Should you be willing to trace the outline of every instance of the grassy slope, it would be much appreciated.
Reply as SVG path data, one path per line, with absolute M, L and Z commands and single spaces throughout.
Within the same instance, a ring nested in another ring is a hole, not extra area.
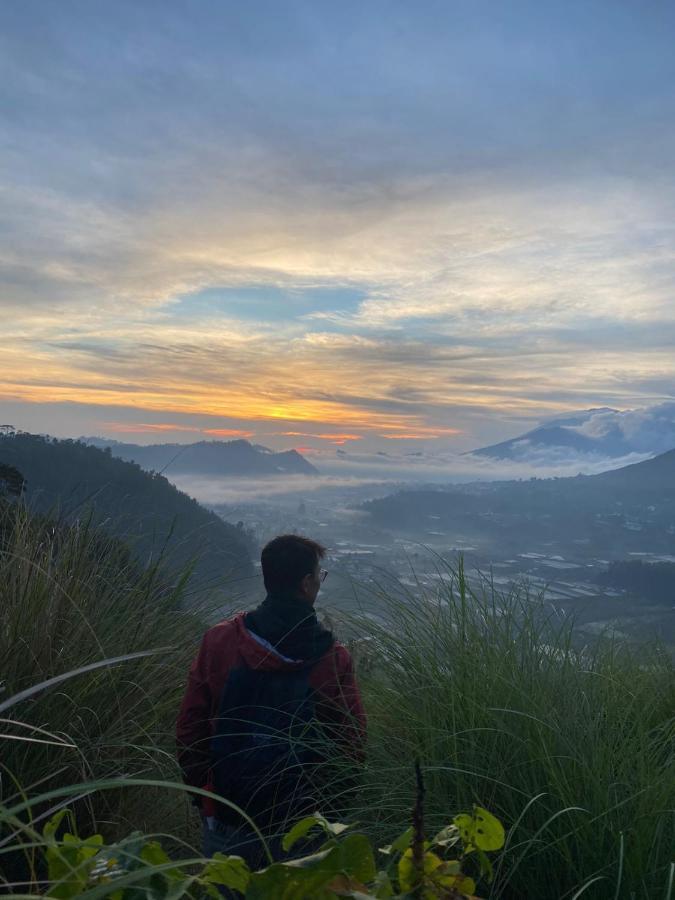
M 547 621 L 535 597 L 470 596 L 461 577 L 435 599 L 414 591 L 405 603 L 379 598 L 388 614 L 388 625 L 362 622 L 362 633 L 372 638 L 361 658 L 361 677 L 370 719 L 369 765 L 354 815 L 382 841 L 402 830 L 410 820 L 413 759 L 420 757 L 426 773 L 428 831 L 447 822 L 449 815 L 476 802 L 494 811 L 512 830 L 490 896 L 561 900 L 595 878 L 584 898 L 663 897 L 675 839 L 675 683 L 670 659 L 646 647 L 638 658 L 608 642 L 580 652 L 573 647 L 568 625 Z M 173 649 L 160 655 L 73 679 L 58 689 L 11 709 L 17 721 L 44 727 L 75 746 L 71 748 L 2 739 L 3 802 L 18 794 L 9 772 L 26 788 L 117 774 L 176 778 L 171 731 L 189 662 L 203 624 L 180 610 L 180 595 L 157 569 L 143 572 L 120 544 L 80 525 L 61 529 L 20 512 L 4 520 L 0 561 L 0 607 L 4 611 L 0 650 L 5 696 L 50 675 L 119 653 L 167 645 Z M 135 828 L 185 835 L 186 807 L 174 794 L 137 789 L 125 794 L 93 795 L 78 814 L 97 821 L 112 838 Z M 5 725 L 7 733 L 26 734 L 24 725 Z
M 169 579 L 158 565 L 142 569 L 122 543 L 82 523 L 67 527 L 27 513 L 23 506 L 10 506 L 0 501 L 0 666 L 3 700 L 46 679 L 87 664 L 140 650 L 164 648 L 159 654 L 72 678 L 60 685 L 8 709 L 2 731 L 0 801 L 6 805 L 17 801 L 23 791 L 34 794 L 57 786 L 120 775 L 175 779 L 180 776 L 174 759 L 173 727 L 189 664 L 204 626 L 200 616 L 180 609 L 185 584 Z M 173 833 L 184 833 L 188 808 L 181 800 L 147 791 L 97 793 L 78 804 L 78 816 L 85 833 L 96 824 L 112 837 L 120 837 L 134 827 L 163 832 L 169 822 Z
M 573 648 L 570 624 L 547 618 L 545 604 L 522 596 L 498 597 L 488 588 L 483 596 L 471 596 L 460 572 L 458 578 L 435 598 L 412 592 L 406 603 L 383 600 L 389 621 L 382 629 L 365 622 L 364 627 L 375 639 L 366 657 L 371 668 L 363 677 L 370 720 L 369 769 L 362 807 L 354 813 L 373 827 L 383 841 L 398 831 L 408 815 L 412 790 L 412 760 L 419 756 L 427 773 L 429 825 L 441 827 L 450 811 L 476 804 L 487 807 L 513 828 L 490 897 L 568 898 L 593 878 L 599 879 L 584 892 L 584 898 L 664 897 L 669 867 L 675 856 L 675 682 L 672 660 L 654 648 L 645 648 L 637 655 L 608 641 L 580 651 Z

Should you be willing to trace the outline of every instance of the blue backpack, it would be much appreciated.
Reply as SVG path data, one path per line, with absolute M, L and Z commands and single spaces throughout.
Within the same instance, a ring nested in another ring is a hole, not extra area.
M 317 809 L 316 769 L 321 759 L 320 747 L 322 735 L 315 718 L 314 693 L 309 683 L 311 666 L 282 671 L 262 671 L 244 667 L 231 670 L 222 693 L 211 746 L 211 770 L 215 792 L 242 808 L 263 831 L 276 831 Z M 222 806 L 222 820 L 241 825 L 241 816 Z

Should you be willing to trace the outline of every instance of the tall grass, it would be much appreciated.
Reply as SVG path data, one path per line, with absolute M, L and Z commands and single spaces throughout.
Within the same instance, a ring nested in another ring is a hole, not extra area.
M 0 701 L 46 679 L 101 660 L 157 648 L 161 652 L 81 674 L 1 712 L 0 801 L 7 807 L 20 798 L 70 784 L 120 776 L 171 780 L 180 779 L 174 755 L 173 727 L 189 664 L 203 628 L 203 616 L 180 608 L 187 578 L 169 575 L 164 560 L 144 569 L 135 562 L 123 544 L 93 528 L 85 521 L 68 527 L 30 514 L 21 504 L 1 504 L 0 513 Z M 132 829 L 165 830 L 168 818 L 174 833 L 187 830 L 188 805 L 174 795 L 151 790 L 90 793 L 78 803 L 78 819 L 84 832 L 98 828 L 113 841 Z
M 520 590 L 501 596 L 487 584 L 479 592 L 470 588 L 460 564 L 456 572 L 443 564 L 446 583 L 432 595 L 419 587 L 403 595 L 401 585 L 385 585 L 371 604 L 379 615 L 350 623 L 367 641 L 360 677 L 369 717 L 369 754 L 362 789 L 356 797 L 347 790 L 352 816 L 384 843 L 409 824 L 415 757 L 422 761 L 427 789 L 427 832 L 445 825 L 452 814 L 475 803 L 492 810 L 510 829 L 506 850 L 497 863 L 489 897 L 550 899 L 671 898 L 675 841 L 675 679 L 672 660 L 656 647 L 634 650 L 608 638 L 580 648 L 570 622 L 554 617 L 541 599 Z M 189 663 L 204 627 L 204 615 L 181 609 L 186 579 L 171 577 L 161 563 L 143 570 L 118 541 L 105 537 L 86 523 L 65 527 L 29 515 L 21 505 L 0 506 L 0 701 L 41 681 L 105 659 L 158 648 L 161 652 L 77 675 L 0 712 L 0 807 L 19 806 L 22 798 L 60 789 L 71 806 L 77 783 L 104 784 L 119 777 L 145 784 L 133 789 L 90 791 L 76 803 L 80 832 L 102 831 L 113 842 L 135 829 L 190 839 L 188 807 L 180 792 L 151 784 L 179 780 L 173 750 L 173 726 Z M 55 802 L 30 806 L 29 820 L 39 829 Z M 2 845 L 7 833 L 0 833 L 1 866 L 8 880 L 20 881 Z M 345 790 L 336 773 L 335 793 Z
M 558 619 L 544 602 L 522 590 L 500 596 L 488 582 L 481 591 L 470 590 L 461 563 L 456 570 L 441 562 L 446 581 L 436 593 L 384 589 L 377 600 L 384 614 L 380 626 L 370 618 L 361 622 L 361 633 L 369 636 L 368 666 L 362 677 L 369 717 L 369 762 L 361 806 L 354 811 L 384 839 L 397 832 L 410 812 L 411 758 L 420 757 L 425 769 L 430 823 L 441 827 L 450 811 L 477 804 L 487 807 L 513 828 L 497 871 L 489 897 L 583 898 L 664 898 L 675 849 L 675 681 L 672 660 L 656 647 L 632 650 L 608 637 L 584 648 L 576 645 L 571 622 Z

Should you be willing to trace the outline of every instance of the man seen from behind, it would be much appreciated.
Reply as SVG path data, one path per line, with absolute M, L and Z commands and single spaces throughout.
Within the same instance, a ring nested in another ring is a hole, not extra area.
M 223 621 L 207 631 L 191 668 L 177 724 L 178 757 L 186 783 L 212 791 L 244 810 L 259 826 L 275 859 L 282 858 L 281 836 L 295 820 L 318 810 L 328 815 L 339 808 L 341 799 L 364 757 L 365 717 L 350 654 L 317 619 L 314 604 L 326 573 L 319 567 L 326 551 L 321 544 L 299 535 L 281 535 L 264 546 L 260 560 L 267 597 L 255 610 Z M 262 845 L 240 814 L 229 806 L 198 797 L 203 821 L 204 852 L 208 857 L 217 851 L 242 856 L 253 869 L 265 864 Z

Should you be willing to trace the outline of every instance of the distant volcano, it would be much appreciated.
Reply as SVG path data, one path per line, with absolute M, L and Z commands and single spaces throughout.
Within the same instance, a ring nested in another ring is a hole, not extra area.
M 259 445 L 253 445 L 245 440 L 223 441 L 202 441 L 190 444 L 156 444 L 143 446 L 96 437 L 81 438 L 86 443 L 103 449 L 108 448 L 113 456 L 135 462 L 144 469 L 160 472 L 168 475 L 179 474 L 218 476 L 267 476 L 297 474 L 316 475 L 319 471 L 299 453 L 295 450 L 275 452 Z
M 538 427 L 524 434 L 502 442 L 471 451 L 472 455 L 526 462 L 536 456 L 541 461 L 548 455 L 559 457 L 565 453 L 579 455 L 619 458 L 634 454 L 654 455 L 665 452 L 675 447 L 675 403 L 670 402 L 640 409 L 621 411 L 609 408 L 599 408 L 582 411 L 542 422 Z

